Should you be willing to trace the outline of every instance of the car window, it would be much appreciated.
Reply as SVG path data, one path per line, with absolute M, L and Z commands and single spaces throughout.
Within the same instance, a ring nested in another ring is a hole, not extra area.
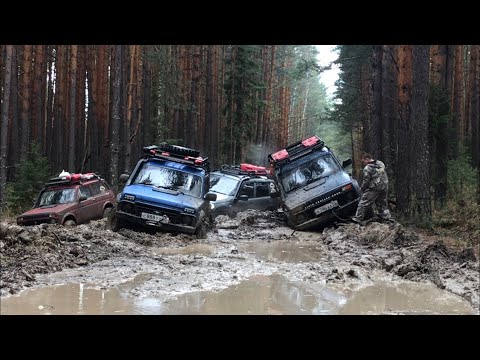
M 103 193 L 104 190 L 105 192 L 110 190 L 110 186 L 104 181 L 103 182 L 102 180 L 100 189 Z M 102 188 L 103 186 L 103 190 Z
M 90 191 L 92 194 L 92 196 L 96 196 L 102 193 L 101 187 L 102 189 L 102 185 L 100 182 L 96 182 L 92 184 L 87 185 Z M 103 186 L 103 191 L 104 193 L 105 189 Z
M 268 197 L 270 196 L 270 192 L 269 183 L 267 182 L 257 182 L 256 185 L 256 196 L 254 197 Z
M 247 181 L 243 183 L 239 192 L 239 196 L 242 195 L 246 195 L 250 198 L 252 198 L 254 195 L 254 183 L 251 181 Z
M 83 195 L 87 197 L 88 198 L 92 196 L 90 189 L 86 186 L 82 186 L 84 185 L 80 186 L 80 196 L 84 196 Z

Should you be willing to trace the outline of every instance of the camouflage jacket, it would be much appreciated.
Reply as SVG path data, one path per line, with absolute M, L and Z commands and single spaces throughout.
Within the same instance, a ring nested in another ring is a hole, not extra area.
M 375 161 L 368 163 L 363 170 L 363 178 L 362 187 L 361 187 L 363 191 L 369 190 L 378 191 L 386 191 L 388 188 L 388 179 L 387 174 L 385 170 L 385 165 L 382 161 L 376 160 Z

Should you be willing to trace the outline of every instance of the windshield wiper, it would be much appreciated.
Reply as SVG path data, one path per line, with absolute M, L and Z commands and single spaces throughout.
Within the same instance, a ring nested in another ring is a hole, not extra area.
M 169 190 L 174 191 L 183 195 L 187 195 L 185 193 L 180 190 L 176 189 L 172 186 L 167 186 L 157 185 L 156 188 L 160 188 Z

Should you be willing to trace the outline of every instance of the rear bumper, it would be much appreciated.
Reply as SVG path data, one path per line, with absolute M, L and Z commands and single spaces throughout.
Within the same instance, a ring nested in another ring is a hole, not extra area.
M 189 226 L 180 224 L 167 223 L 161 222 L 157 223 L 142 218 L 136 215 L 117 210 L 116 215 L 120 219 L 125 221 L 135 223 L 147 227 L 155 227 L 164 231 L 179 232 L 189 234 L 195 234 L 196 227 Z
M 344 219 L 351 216 L 355 214 L 360 198 L 360 197 L 344 205 L 328 211 L 324 213 L 319 215 L 319 216 L 298 224 L 295 223 L 295 218 L 290 219 L 294 225 L 293 228 L 296 230 L 305 230 L 324 225 L 327 225 L 332 222 L 336 220 L 341 220 L 337 217 L 339 217 Z

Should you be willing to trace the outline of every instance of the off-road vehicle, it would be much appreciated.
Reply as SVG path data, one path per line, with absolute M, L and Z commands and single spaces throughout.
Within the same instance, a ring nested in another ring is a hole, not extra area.
M 212 213 L 213 217 L 220 215 L 227 215 L 233 217 L 237 212 L 244 211 L 248 209 L 269 210 L 276 210 L 279 206 L 279 198 L 271 198 L 271 193 L 277 191 L 275 184 L 268 169 L 264 167 L 245 163 L 238 165 L 224 165 L 219 169 L 211 172 L 210 181 L 210 191 L 217 194 L 217 200 L 211 203 Z
M 342 165 L 334 154 L 317 135 L 308 138 L 290 145 L 283 149 L 267 156 L 274 169 L 273 175 L 279 191 L 275 196 L 280 196 L 282 207 L 290 227 L 299 230 L 303 230 L 327 225 L 332 222 L 341 220 L 345 221 L 355 214 L 357 206 L 362 194 L 358 184 L 344 169 L 352 163 L 351 159 L 346 159 Z
M 110 188 L 107 182 L 98 175 L 94 173 L 78 174 L 71 174 L 67 172 L 63 172 L 57 177 L 51 178 L 45 185 L 32 209 L 18 216 L 16 221 L 20 225 L 34 225 L 44 223 L 59 224 L 68 226 L 72 226 L 85 223 L 91 220 L 98 219 L 106 217 L 116 202 L 114 192 Z
M 133 223 L 170 232 L 180 232 L 190 234 L 195 234 L 199 238 L 206 238 L 206 228 L 211 222 L 210 201 L 216 201 L 216 194 L 209 192 L 209 159 L 200 157 L 198 151 L 184 147 L 163 143 L 158 146 L 148 146 L 143 148 L 146 155 L 139 160 L 131 175 L 122 174 L 119 180 L 126 183 L 124 189 L 117 197 L 117 205 L 108 218 L 107 228 L 117 231 L 130 223 Z

